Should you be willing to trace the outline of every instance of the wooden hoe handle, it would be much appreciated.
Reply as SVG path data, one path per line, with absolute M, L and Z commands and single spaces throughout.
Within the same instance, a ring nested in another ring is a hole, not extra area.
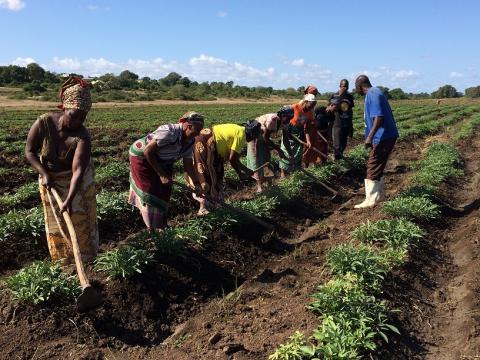
M 90 286 L 90 284 L 87 278 L 81 256 L 77 238 L 73 223 L 70 216 L 65 210 L 62 214 L 68 229 L 70 236 L 77 272 L 82 288 Z M 56 189 L 52 187 L 50 190 L 54 197 L 60 209 L 63 203 L 61 198 Z

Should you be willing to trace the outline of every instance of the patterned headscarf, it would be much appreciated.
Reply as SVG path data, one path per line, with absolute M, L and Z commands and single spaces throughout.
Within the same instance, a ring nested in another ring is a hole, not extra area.
M 76 76 L 70 76 L 62 85 L 60 89 L 60 99 L 62 104 L 58 106 L 61 109 L 78 109 L 87 112 L 91 109 L 92 103 L 89 85 L 86 81 Z
M 179 123 L 184 123 L 186 122 L 191 124 L 194 123 L 204 123 L 204 119 L 203 115 L 193 111 L 190 111 L 186 113 L 179 118 Z
M 304 93 L 305 94 L 312 94 L 316 96 L 317 94 L 318 96 L 318 88 L 317 90 L 316 86 L 312 85 L 309 85 L 305 88 Z

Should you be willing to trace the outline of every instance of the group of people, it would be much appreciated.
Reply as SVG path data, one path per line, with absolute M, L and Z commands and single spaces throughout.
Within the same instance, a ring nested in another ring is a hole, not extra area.
M 152 231 L 167 227 L 167 214 L 174 181 L 174 163 L 182 159 L 186 180 L 199 207 L 198 214 L 204 215 L 223 200 L 224 163 L 228 161 L 241 180 L 255 178 L 259 194 L 274 177 L 274 168 L 271 163 L 271 151 L 275 150 L 279 157 L 280 179 L 296 169 L 326 162 L 331 141 L 335 159 L 342 159 L 348 137 L 352 137 L 354 98 L 348 91 L 349 83 L 343 78 L 338 92 L 330 98 L 327 106 L 316 107 L 318 91 L 312 84 L 306 87 L 303 99 L 296 104 L 283 106 L 275 113 L 264 114 L 243 124 L 221 124 L 206 128 L 204 116 L 196 112 L 188 112 L 179 118 L 178 123 L 162 125 L 152 132 L 135 141 L 129 148 L 130 168 L 130 187 L 128 202 L 138 209 L 147 228 Z M 62 86 L 60 93 L 62 111 L 44 114 L 37 119 L 29 131 L 25 153 L 28 160 L 39 175 L 40 192 L 44 209 L 48 246 L 52 259 L 72 260 L 71 246 L 62 229 L 48 192 L 54 185 L 64 202 L 59 210 L 69 212 L 75 227 L 82 257 L 86 260 L 95 256 L 98 250 L 98 229 L 96 219 L 95 186 L 91 154 L 91 139 L 83 123 L 92 104 L 88 83 L 77 77 L 71 77 Z M 383 171 L 398 134 L 391 109 L 386 98 L 378 88 L 372 86 L 367 76 L 361 75 L 356 79 L 355 92 L 365 95 L 365 145 L 370 151 L 365 182 L 365 200 L 354 208 L 372 207 L 385 196 Z M 247 146 L 247 166 L 239 159 Z

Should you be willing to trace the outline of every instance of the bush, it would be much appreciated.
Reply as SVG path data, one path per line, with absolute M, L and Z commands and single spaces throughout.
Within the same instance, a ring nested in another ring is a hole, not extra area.
M 400 196 L 396 198 L 383 203 L 383 209 L 385 213 L 393 217 L 421 221 L 431 220 L 436 218 L 440 215 L 439 207 L 429 199 L 425 197 Z
M 36 261 L 29 266 L 21 270 L 16 274 L 7 278 L 6 283 L 7 288 L 13 293 L 14 297 L 20 300 L 34 304 L 42 303 L 54 296 L 62 297 L 70 299 L 76 298 L 80 293 L 81 289 L 78 281 L 75 276 L 69 276 L 63 273 L 59 264 L 46 261 Z
M 141 273 L 141 269 L 153 261 L 153 255 L 146 250 L 135 248 L 130 246 L 126 246 L 121 248 L 106 252 L 98 256 L 95 261 L 95 267 L 97 271 L 101 271 L 107 273 L 108 279 L 117 278 L 128 278 L 137 273 Z
M 368 153 L 363 144 L 360 144 L 355 147 L 349 151 L 345 160 L 347 163 L 349 168 L 354 171 L 362 171 L 366 168 L 368 157 Z

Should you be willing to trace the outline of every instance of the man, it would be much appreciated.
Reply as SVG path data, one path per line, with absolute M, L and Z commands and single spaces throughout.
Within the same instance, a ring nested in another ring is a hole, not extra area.
M 367 175 L 365 181 L 365 190 L 366 198 L 361 204 L 355 205 L 355 208 L 365 208 L 374 206 L 377 202 L 383 199 L 385 195 L 383 173 L 389 156 L 399 135 L 391 109 L 387 99 L 380 89 L 371 85 L 369 78 L 365 75 L 361 75 L 356 78 L 355 87 L 356 93 L 365 95 L 364 117 L 365 125 L 365 147 L 370 150 L 367 167 Z
M 353 133 L 353 114 L 354 100 L 352 95 L 348 92 L 349 84 L 348 80 L 342 79 L 340 82 L 338 93 L 331 96 L 329 106 L 327 107 L 327 111 L 333 113 L 335 119 L 333 123 L 332 133 L 334 153 L 335 159 L 338 160 L 343 158 L 343 153 L 347 145 L 347 138 L 348 136 L 352 137 Z

